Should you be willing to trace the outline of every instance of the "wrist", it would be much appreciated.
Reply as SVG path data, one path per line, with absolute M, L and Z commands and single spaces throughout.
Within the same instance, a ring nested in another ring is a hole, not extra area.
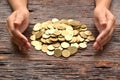
M 102 8 L 106 8 L 109 9 L 111 1 L 112 0 L 96 0 L 96 7 Z

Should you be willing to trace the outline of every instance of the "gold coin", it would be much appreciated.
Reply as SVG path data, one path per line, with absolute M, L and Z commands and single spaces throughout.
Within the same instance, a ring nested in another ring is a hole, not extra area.
M 88 36 L 87 39 L 91 41 L 94 41 L 95 39 L 95 37 L 93 36 Z
M 52 45 L 56 48 L 59 48 L 61 46 L 59 42 L 57 42 Z
M 72 20 L 68 22 L 69 24 L 70 25 L 76 27 L 77 26 L 81 26 L 81 25 L 80 21 L 74 20 Z
M 61 34 L 59 30 L 55 30 L 54 34 L 58 36 L 59 35 Z
M 51 23 L 47 25 L 49 29 L 53 29 L 54 28 L 54 24 Z
M 58 41 L 58 38 L 50 38 L 50 40 L 54 42 Z
M 87 30 L 88 31 L 83 32 L 88 36 L 92 35 L 92 32 Z
M 83 42 L 84 41 L 84 37 L 83 39 L 79 34 L 77 37 L 77 39 L 79 42 Z
M 79 48 L 79 44 L 77 43 L 72 43 L 71 46 L 75 46 L 73 47 Z
M 31 44 L 34 46 L 41 44 L 43 44 L 41 42 L 37 41 L 31 41 Z
M 39 45 L 35 45 L 35 49 L 37 50 L 41 50 L 42 46 L 41 44 L 37 44 Z
M 80 28 L 80 31 L 86 31 L 88 29 L 86 28 Z
M 47 51 L 47 55 L 50 55 L 48 56 L 54 55 L 54 51 Z
M 55 18 L 53 18 L 52 21 L 54 23 L 59 21 L 59 19 Z
M 63 50 L 62 52 L 62 56 L 66 58 L 70 57 L 70 51 L 68 50 Z
M 66 27 L 66 30 L 73 30 L 73 27 L 69 25 L 69 26 Z
M 39 23 L 35 24 L 35 26 L 33 28 L 34 31 L 37 31 L 41 29 L 42 27 L 43 26 Z
M 65 41 L 65 38 L 63 37 L 59 37 L 58 40 L 61 41 Z
M 68 21 L 65 19 L 61 19 L 59 22 L 61 23 L 68 24 Z
M 78 35 L 79 31 L 77 30 L 73 30 L 73 34 L 74 36 Z
M 67 42 L 62 42 L 61 45 L 62 48 L 67 48 L 71 45 Z
M 40 31 L 32 31 L 32 34 L 35 35 Z
M 69 34 L 68 30 L 62 30 L 62 33 L 60 33 L 64 36 L 68 35 Z
M 30 36 L 31 41 L 32 40 L 36 40 L 36 39 L 35 35 L 31 35 L 33 36 Z
M 43 33 L 42 38 L 46 38 L 44 39 L 51 37 L 49 35 L 45 34 L 44 35 Z
M 72 40 L 73 36 L 71 35 L 66 35 L 65 38 L 66 41 L 68 41 Z
M 55 49 L 54 54 L 55 57 L 60 57 L 62 54 L 62 50 L 58 49 Z
M 89 39 L 85 39 L 85 42 L 90 42 L 90 40 Z
M 87 27 L 85 24 L 82 24 L 81 27 L 83 29 Z
M 87 38 L 87 36 L 84 32 L 80 32 L 81 37 L 86 38 Z
M 41 49 L 43 53 L 44 52 L 47 52 L 48 50 L 47 46 L 49 46 L 44 44 L 43 44 Z
M 85 49 L 83 48 L 87 48 L 87 44 L 83 42 L 84 43 L 81 43 L 79 44 L 80 48 Z
M 48 50 L 54 50 L 55 49 L 53 45 L 49 45 L 47 46 Z
M 43 28 L 42 30 L 41 30 L 35 35 L 37 39 L 40 38 L 41 38 L 45 31 Z
M 71 55 L 75 54 L 76 52 L 77 54 L 78 48 L 74 46 L 69 46 L 71 47 L 68 47 L 69 52 L 70 50 Z

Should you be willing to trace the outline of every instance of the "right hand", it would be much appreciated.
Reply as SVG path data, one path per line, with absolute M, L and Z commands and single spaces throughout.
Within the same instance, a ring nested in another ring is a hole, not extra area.
M 12 38 L 13 42 L 18 46 L 20 50 L 25 50 L 23 51 L 30 49 L 31 46 L 29 42 L 28 43 L 28 39 L 22 34 L 27 28 L 29 23 L 29 11 L 26 9 L 18 9 L 20 10 L 15 10 L 7 19 L 7 24 L 6 22 L 7 26 L 6 27 L 9 33 Z

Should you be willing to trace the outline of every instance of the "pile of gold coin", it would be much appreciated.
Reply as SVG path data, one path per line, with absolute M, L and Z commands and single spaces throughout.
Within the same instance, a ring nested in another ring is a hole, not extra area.
M 56 18 L 51 19 L 53 20 L 49 20 L 45 22 L 35 24 L 35 27 L 34 25 L 33 29 L 31 37 L 30 35 L 31 43 L 34 47 L 36 50 L 40 50 L 48 55 L 59 57 L 62 56 L 66 58 L 72 56 L 70 55 L 75 55 L 73 54 L 77 53 L 78 49 L 83 49 L 87 48 L 87 43 L 91 41 L 94 41 L 95 39 L 95 38 L 92 33 L 92 32 L 88 30 L 86 25 L 81 23 L 81 22 L 76 20 L 70 19 L 62 19 L 60 20 Z

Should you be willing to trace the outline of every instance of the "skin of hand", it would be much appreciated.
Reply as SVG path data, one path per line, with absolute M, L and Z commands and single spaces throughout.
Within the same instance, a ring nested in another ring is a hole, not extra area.
M 98 35 L 94 44 L 93 45 L 94 49 L 99 50 L 103 50 L 104 45 L 108 43 L 111 38 L 116 26 L 116 21 L 115 17 L 110 11 L 107 7 L 103 6 L 97 6 L 94 10 L 94 19 L 95 25 L 98 31 L 99 31 L 99 35 Z
M 13 42 L 18 46 L 20 50 L 26 50 L 30 49 L 31 46 L 29 42 L 28 43 L 28 39 L 22 34 L 27 28 L 29 23 L 29 11 L 25 8 L 26 9 L 21 8 L 23 9 L 18 9 L 14 10 L 14 11 L 7 19 L 6 27 L 9 33 L 12 38 Z

